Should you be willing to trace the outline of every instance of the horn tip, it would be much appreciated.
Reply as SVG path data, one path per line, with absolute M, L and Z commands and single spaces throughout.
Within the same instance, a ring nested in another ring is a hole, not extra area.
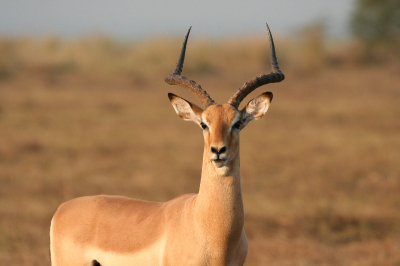
M 266 25 L 269 37 L 272 38 L 271 30 L 270 29 L 268 23 L 266 23 Z
M 270 32 L 270 29 L 268 23 L 266 23 L 267 30 Z

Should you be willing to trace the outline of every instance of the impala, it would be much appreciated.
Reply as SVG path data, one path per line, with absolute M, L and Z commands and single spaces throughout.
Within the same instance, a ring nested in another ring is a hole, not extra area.
M 238 109 L 241 102 L 251 91 L 265 84 L 283 81 L 284 77 L 278 66 L 272 35 L 267 24 L 270 43 L 272 72 L 255 78 L 244 84 L 229 100 L 226 104 L 216 104 L 201 86 L 181 75 L 190 28 L 184 40 L 179 59 L 174 72 L 166 77 L 165 81 L 171 85 L 178 85 L 190 91 L 202 102 L 204 109 L 172 93 L 167 94 L 177 114 L 184 120 L 194 122 L 203 130 L 204 142 L 204 151 L 200 186 L 198 194 L 186 194 L 164 203 L 138 200 L 120 196 L 109 196 L 103 195 L 82 197 L 70 200 L 60 205 L 51 222 L 50 239 L 51 262 L 53 266 L 74 266 L 101 265 L 105 266 L 154 265 L 243 265 L 247 255 L 248 246 L 244 228 L 244 212 L 241 188 L 239 150 L 239 133 L 250 121 L 259 119 L 266 113 L 272 99 L 272 92 L 266 92 L 253 99 L 242 109 Z

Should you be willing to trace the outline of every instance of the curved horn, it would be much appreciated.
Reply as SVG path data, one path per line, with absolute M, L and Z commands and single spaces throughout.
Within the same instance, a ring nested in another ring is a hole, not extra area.
M 182 46 L 181 52 L 175 69 L 173 73 L 165 77 L 165 82 L 171 85 L 177 85 L 185 88 L 199 98 L 205 108 L 211 105 L 215 105 L 215 102 L 204 89 L 200 88 L 202 87 L 194 81 L 190 80 L 185 77 L 180 75 L 182 71 L 184 61 L 187 42 L 191 28 L 191 26 L 188 31 Z
M 285 78 L 283 73 L 280 71 L 276 57 L 275 48 L 272 35 L 269 28 L 268 24 L 266 24 L 268 32 L 270 44 L 271 56 L 271 62 L 272 72 L 268 74 L 264 74 L 249 81 L 244 84 L 230 99 L 228 103 L 237 108 L 238 108 L 241 102 L 247 95 L 260 86 L 265 85 L 271 83 L 281 82 Z

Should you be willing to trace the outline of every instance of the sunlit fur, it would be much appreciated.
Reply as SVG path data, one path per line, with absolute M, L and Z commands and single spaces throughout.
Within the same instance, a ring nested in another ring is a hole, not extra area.
M 62 204 L 53 217 L 51 231 L 51 250 L 52 266 L 74 265 L 87 265 L 94 259 L 103 265 L 243 265 L 247 252 L 247 242 L 243 228 L 244 218 L 239 169 L 239 130 L 232 130 L 232 123 L 240 117 L 239 111 L 229 105 L 216 105 L 208 108 L 201 116 L 210 128 L 204 131 L 204 154 L 200 188 L 198 194 L 185 195 L 164 203 L 148 202 L 116 196 L 94 196 L 77 198 Z M 210 161 L 212 145 L 227 145 L 227 164 L 219 169 Z
M 268 92 L 262 94 L 249 102 L 243 110 L 239 111 L 238 106 L 245 96 L 257 87 L 272 82 L 280 82 L 284 77 L 277 64 L 272 37 L 268 28 L 271 45 L 272 68 L 274 72 L 254 79 L 244 85 L 226 104 L 217 105 L 202 88 L 194 82 L 180 75 L 182 70 L 186 46 L 190 30 L 186 36 L 176 68 L 172 74 L 165 79 L 168 84 L 182 86 L 196 95 L 205 107 L 204 111 L 195 105 L 171 93 L 168 96 L 175 111 L 184 120 L 194 122 L 202 128 L 204 137 L 204 147 L 201 180 L 198 194 L 187 194 L 163 203 L 143 201 L 124 197 L 103 195 L 77 198 L 64 203 L 58 209 L 52 219 L 50 237 L 51 262 L 53 266 L 122 265 L 198 265 L 218 266 L 223 265 L 243 265 L 246 259 L 248 246 L 244 228 L 244 213 L 240 178 L 239 131 L 251 121 L 261 118 L 266 112 L 272 99 L 272 93 Z
M 262 117 L 267 110 L 273 94 L 265 93 L 254 99 L 241 111 L 228 104 L 209 106 L 205 111 L 193 104 L 175 95 L 169 95 L 172 105 L 177 113 L 182 119 L 194 122 L 203 128 L 204 142 L 204 151 L 200 186 L 198 194 L 187 194 L 163 203 L 144 201 L 118 196 L 92 196 L 76 198 L 60 205 L 52 220 L 50 236 L 52 266 L 89 265 L 95 260 L 104 266 L 113 265 L 243 265 L 247 255 L 247 241 L 244 229 L 244 213 L 241 188 L 239 146 L 239 131 L 250 121 Z M 216 150 L 222 151 L 217 157 L 222 160 L 216 160 Z

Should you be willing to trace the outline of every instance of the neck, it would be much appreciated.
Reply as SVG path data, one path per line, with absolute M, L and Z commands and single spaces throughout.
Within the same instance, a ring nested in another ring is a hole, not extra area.
M 240 164 L 239 153 L 225 166 L 217 169 L 209 159 L 210 157 L 209 149 L 205 148 L 204 152 L 202 172 L 200 187 L 196 202 L 195 212 L 201 229 L 206 231 L 206 235 L 220 239 L 228 239 L 228 242 L 233 241 L 238 241 L 243 229 L 244 215 L 240 177 Z

